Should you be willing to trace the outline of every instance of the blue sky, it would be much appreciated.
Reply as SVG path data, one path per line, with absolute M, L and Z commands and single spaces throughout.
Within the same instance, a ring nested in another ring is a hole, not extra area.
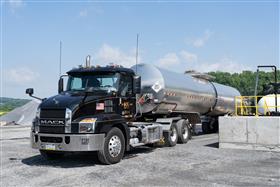
M 255 70 L 258 64 L 273 64 L 279 66 L 279 1 L 256 1 L 236 2 L 232 1 L 174 2 L 102 2 L 69 2 L 11 1 L 5 1 L 1 3 L 2 65 L 1 73 L 2 91 L 2 97 L 28 98 L 24 93 L 26 87 L 34 87 L 36 96 L 47 97 L 57 93 L 57 82 L 59 71 L 58 65 L 59 61 L 59 41 L 63 42 L 62 55 L 63 73 L 80 64 L 84 64 L 86 55 L 91 54 L 93 64 L 103 65 L 112 62 L 126 66 L 132 66 L 135 62 L 135 55 L 136 33 L 140 34 L 139 46 L 140 62 L 153 64 L 173 71 L 182 72 L 192 69 L 203 72 L 214 71 L 240 72 L 244 70 Z

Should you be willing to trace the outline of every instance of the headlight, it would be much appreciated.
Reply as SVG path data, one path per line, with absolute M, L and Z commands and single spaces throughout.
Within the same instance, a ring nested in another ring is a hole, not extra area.
M 34 131 L 35 129 L 35 119 L 33 119 L 31 127 L 31 131 Z
M 66 108 L 65 117 L 65 133 L 71 133 L 71 123 L 72 111 L 70 109 Z
M 65 116 L 66 120 L 67 120 L 71 119 L 72 111 L 70 109 L 66 108 L 66 111 Z
M 93 133 L 95 128 L 95 126 L 96 118 L 87 118 L 83 119 L 83 120 L 79 122 L 79 133 Z
M 41 109 L 39 108 L 37 108 L 35 119 L 32 121 L 32 125 L 31 130 L 37 132 L 39 132 L 39 121 Z

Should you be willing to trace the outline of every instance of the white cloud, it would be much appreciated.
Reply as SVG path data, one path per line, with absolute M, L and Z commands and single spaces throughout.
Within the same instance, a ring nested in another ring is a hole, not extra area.
M 104 14 L 104 10 L 98 7 L 88 7 L 84 9 L 83 9 L 78 12 L 78 16 L 81 17 L 88 17 L 91 13 L 91 15 L 95 14 L 96 15 L 100 15 Z
M 122 51 L 118 48 L 113 47 L 107 44 L 103 44 L 103 45 L 98 51 L 96 54 L 96 59 L 104 65 L 108 65 L 110 63 L 118 64 L 123 66 L 126 67 L 130 67 L 135 64 L 135 53 L 133 53 L 132 49 L 131 51 L 126 53 Z M 139 59 L 138 62 L 142 61 L 141 60 L 141 58 L 137 58 Z
M 171 66 L 180 64 L 180 60 L 176 53 L 169 53 L 167 54 L 162 58 L 158 60 L 158 64 L 163 67 L 167 67 L 165 66 L 169 67 Z
M 6 77 L 7 82 L 23 85 L 27 83 L 33 82 L 38 78 L 39 74 L 26 67 L 19 67 L 21 68 L 16 68 L 7 70 L 3 72 L 4 74 L 5 79 Z
M 184 50 L 183 50 L 179 53 L 179 57 L 176 53 L 168 53 L 162 58 L 161 58 L 157 61 L 159 66 L 163 67 L 164 68 L 171 68 L 175 65 L 176 65 L 176 69 L 181 71 L 179 72 L 182 72 L 188 70 L 194 70 L 200 72 L 204 72 L 219 71 L 232 73 L 237 72 L 241 72 L 245 70 L 253 70 L 253 68 L 240 63 L 236 61 L 232 58 L 226 56 L 221 58 L 221 59 L 214 63 L 208 62 L 202 62 L 198 60 L 198 56 L 197 55 Z M 171 71 L 176 71 L 174 67 Z
M 233 73 L 236 72 L 241 72 L 245 70 L 252 70 L 252 68 L 248 66 L 241 64 L 228 57 L 222 57 L 218 62 L 214 63 L 202 63 L 194 67 L 195 70 L 203 72 L 218 71 Z
M 86 9 L 82 10 L 79 12 L 79 17 L 87 17 L 88 13 L 88 10 Z
M 197 61 L 198 57 L 196 54 L 183 50 L 180 52 L 180 54 L 181 58 L 186 61 L 189 62 L 193 62 Z
M 8 2 L 10 7 L 10 11 L 11 9 L 12 13 L 15 13 L 16 10 L 23 7 L 24 5 L 24 4 L 23 0 L 10 0 Z
M 202 34 L 204 35 L 200 37 L 193 40 L 191 41 L 193 42 L 191 42 L 194 47 L 199 48 L 204 46 L 211 36 L 212 36 L 213 32 L 212 32 L 209 30 L 205 30 L 204 34 Z

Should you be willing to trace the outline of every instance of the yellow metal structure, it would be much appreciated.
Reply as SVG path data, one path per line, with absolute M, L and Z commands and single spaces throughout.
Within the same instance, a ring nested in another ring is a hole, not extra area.
M 258 101 L 263 97 L 271 97 L 275 98 L 275 96 L 273 95 L 269 95 L 265 96 L 236 96 L 235 99 L 235 115 L 238 116 L 246 116 L 250 115 L 256 116 L 263 115 L 258 112 L 260 108 L 262 108 L 264 112 L 264 114 L 268 114 L 269 115 L 271 111 L 271 109 L 275 109 L 276 107 L 279 109 L 280 107 L 280 103 L 278 103 L 277 107 L 276 105 L 273 105 L 271 106 L 266 103 L 266 100 L 264 100 L 264 105 L 262 106 L 258 105 Z

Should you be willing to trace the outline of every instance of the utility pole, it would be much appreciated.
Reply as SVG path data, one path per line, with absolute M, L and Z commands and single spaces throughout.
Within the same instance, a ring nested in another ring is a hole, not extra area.
M 137 75 L 137 71 L 138 57 L 138 46 L 139 34 L 137 34 L 136 48 L 136 73 Z
M 62 61 L 61 63 L 62 59 L 62 43 L 60 40 L 60 52 L 59 65 L 59 78 L 61 75 L 61 67 L 62 63 L 61 65 Z

